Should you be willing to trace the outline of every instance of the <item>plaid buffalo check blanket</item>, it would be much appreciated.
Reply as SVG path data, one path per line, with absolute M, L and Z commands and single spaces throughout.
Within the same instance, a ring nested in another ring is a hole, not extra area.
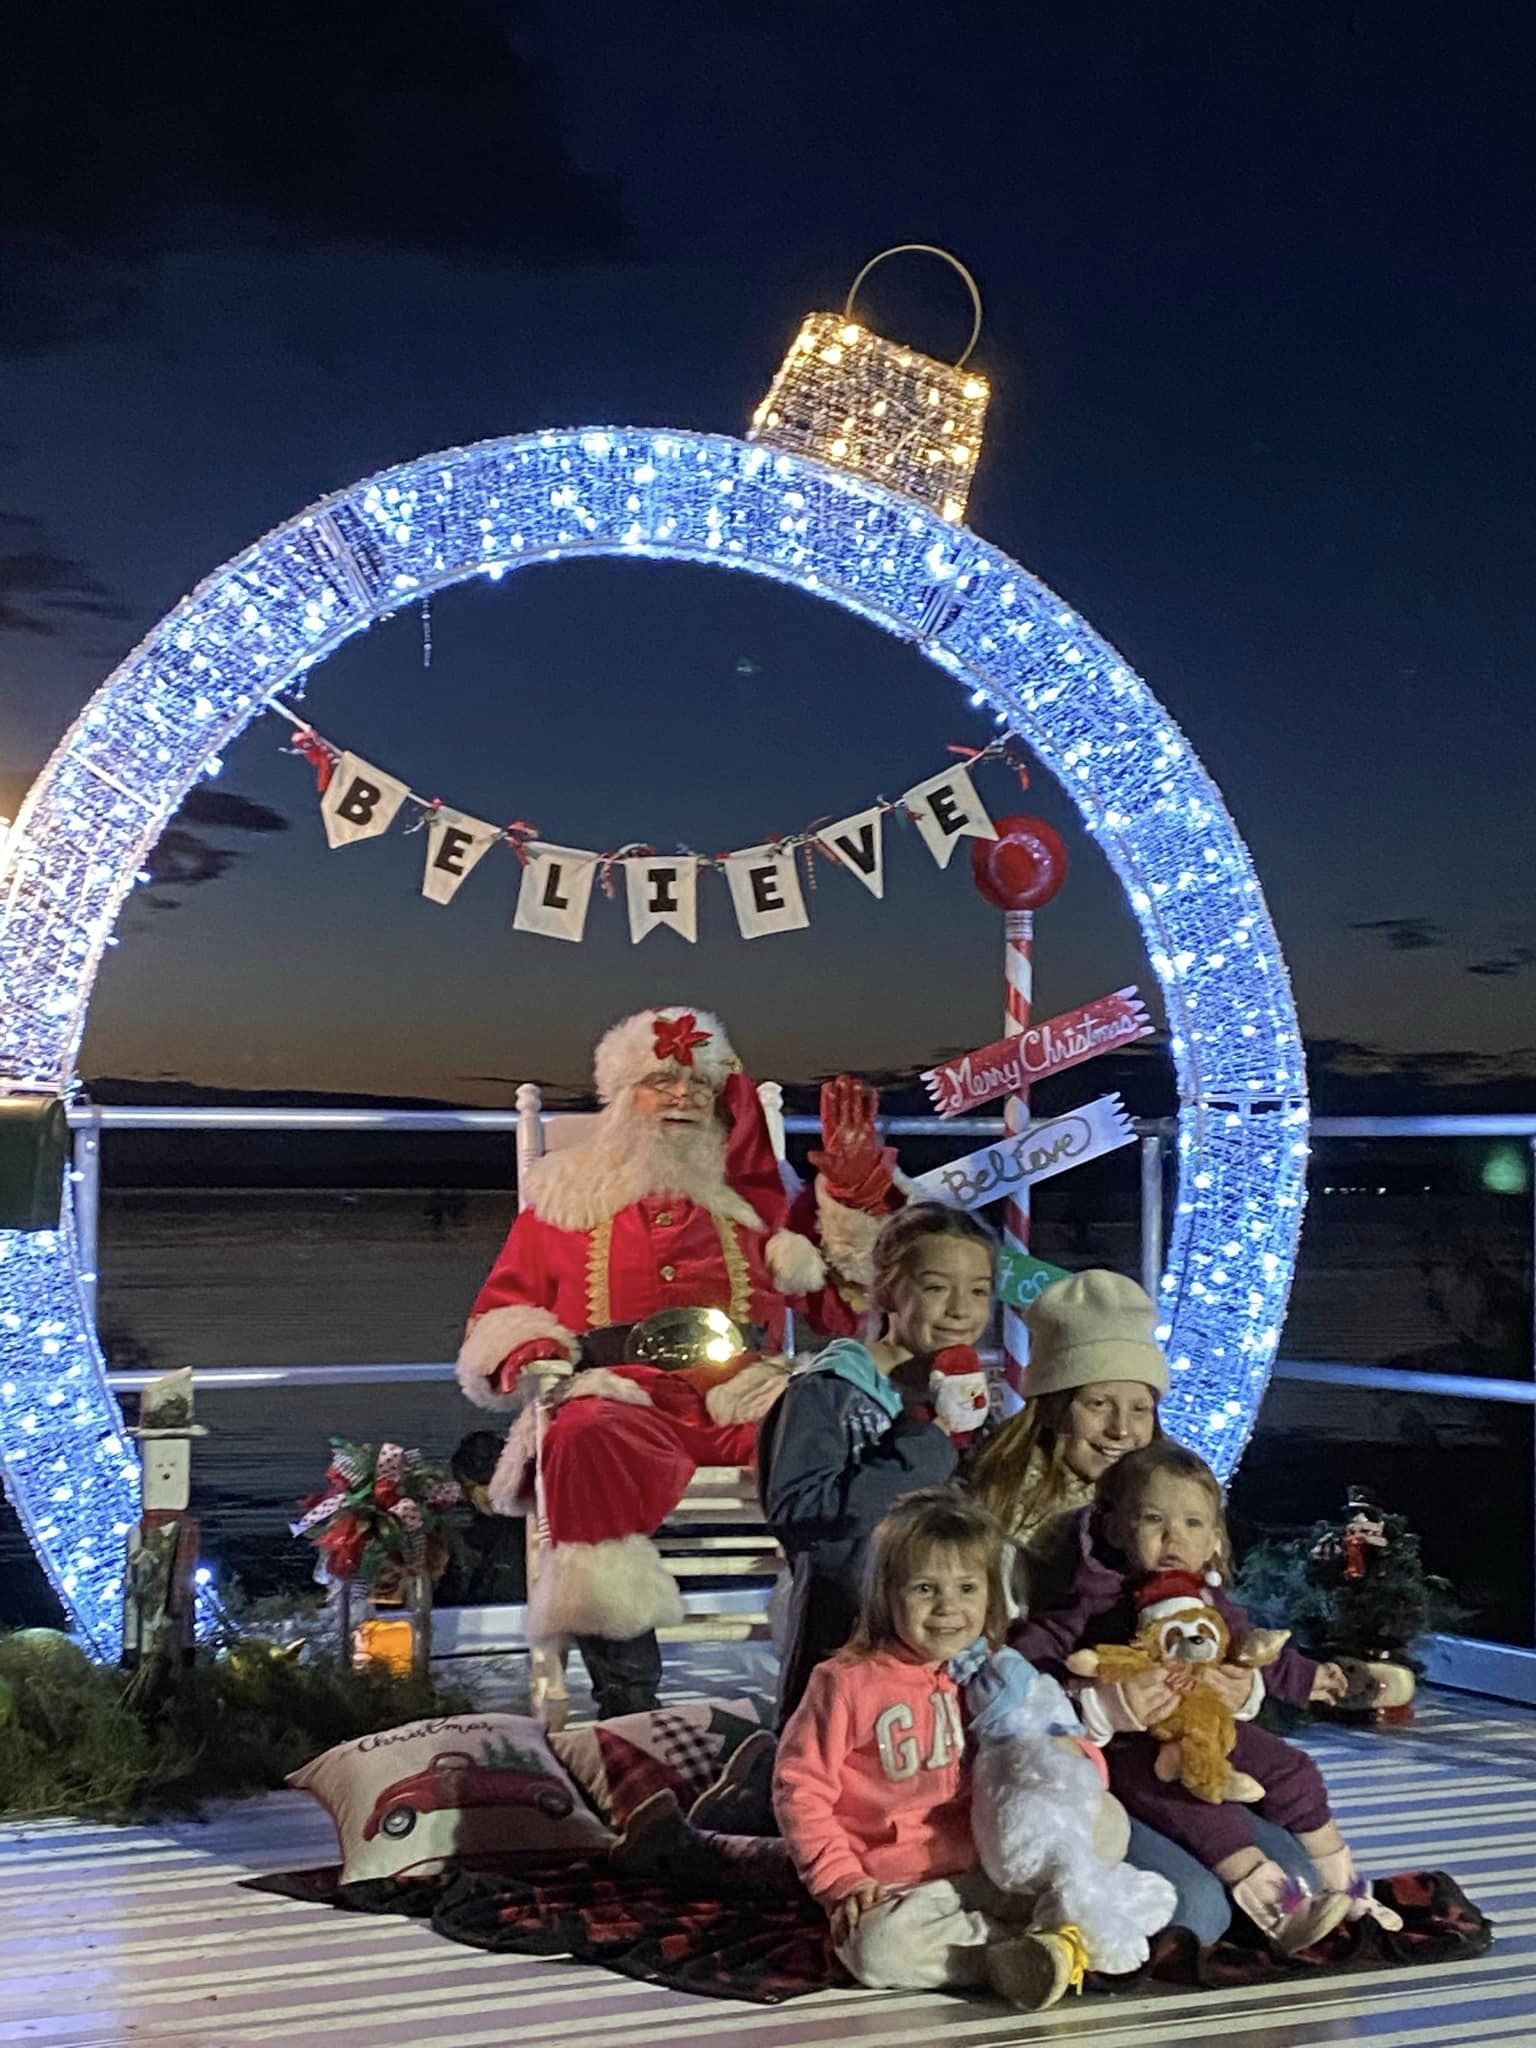
M 436 1933 L 488 1951 L 568 1958 L 681 1991 L 771 2004 L 850 1982 L 829 1947 L 826 1919 L 812 1901 L 692 1898 L 654 1880 L 612 1875 L 600 1858 L 342 1886 L 335 1867 L 246 1880 L 246 1887 L 362 1912 L 402 1914 L 429 1919 Z M 1089 1977 L 1089 1989 L 1109 1993 L 1140 1989 L 1151 1979 L 1195 1987 L 1249 1986 L 1289 1976 L 1452 1961 L 1481 1954 L 1493 1940 L 1491 1924 L 1444 1872 L 1418 1872 L 1379 1881 L 1376 1894 L 1404 1915 L 1403 1931 L 1389 1934 L 1371 1919 L 1344 1926 L 1300 1957 L 1284 1961 L 1255 1935 L 1238 1932 L 1203 1952 L 1185 1930 L 1171 1929 L 1156 1939 L 1149 1965 L 1131 1978 Z

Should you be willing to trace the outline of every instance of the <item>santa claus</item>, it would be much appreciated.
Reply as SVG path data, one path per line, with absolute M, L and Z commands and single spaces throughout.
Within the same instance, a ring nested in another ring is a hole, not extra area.
M 815 1186 L 794 1198 L 775 1157 L 759 1098 L 714 1016 L 675 1007 L 643 1011 L 612 1028 L 597 1047 L 594 1077 L 603 1108 L 588 1143 L 544 1157 L 526 1175 L 512 1232 L 475 1304 L 457 1366 L 462 1391 L 481 1407 L 521 1410 L 490 1488 L 493 1505 L 506 1514 L 531 1509 L 537 1403 L 546 1409 L 541 1466 L 550 1543 L 529 1600 L 530 1638 L 579 1643 L 603 1717 L 653 1707 L 661 1668 L 655 1628 L 681 1619 L 681 1596 L 651 1537 L 680 1500 L 698 1464 L 751 1463 L 760 1421 L 781 1393 L 788 1367 L 781 1357 L 788 1307 L 825 1335 L 854 1334 L 867 1308 L 871 1249 L 885 1212 L 898 1201 L 893 1153 L 879 1142 L 874 1091 L 846 1076 L 823 1091 L 823 1143 Z M 646 1319 L 672 1308 L 722 1309 L 746 1336 L 747 1349 L 725 1360 L 671 1370 L 635 1363 L 631 1332 Z

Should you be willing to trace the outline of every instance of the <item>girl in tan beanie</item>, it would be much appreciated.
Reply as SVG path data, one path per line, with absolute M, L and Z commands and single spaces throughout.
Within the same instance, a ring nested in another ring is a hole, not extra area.
M 1091 1270 L 1058 1280 L 1043 1290 L 1026 1318 L 1031 1348 L 1023 1387 L 1024 1407 L 993 1436 L 976 1461 L 971 1488 L 1014 1540 L 1031 1599 L 1038 1602 L 1059 1565 L 1070 1571 L 1070 1559 L 1055 1557 L 1069 1516 L 1092 1502 L 1097 1481 L 1120 1456 L 1162 1436 L 1157 1404 L 1169 1387 L 1167 1362 L 1154 1336 L 1158 1312 L 1148 1295 L 1133 1280 L 1106 1270 Z M 1022 1602 L 1027 1588 L 1015 1586 Z

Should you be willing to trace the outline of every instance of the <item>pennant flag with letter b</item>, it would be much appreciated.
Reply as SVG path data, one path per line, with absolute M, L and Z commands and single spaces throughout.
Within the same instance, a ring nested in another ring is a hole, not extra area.
M 410 791 L 408 786 L 350 753 L 343 752 L 320 803 L 328 844 L 332 849 L 381 834 L 389 828 Z

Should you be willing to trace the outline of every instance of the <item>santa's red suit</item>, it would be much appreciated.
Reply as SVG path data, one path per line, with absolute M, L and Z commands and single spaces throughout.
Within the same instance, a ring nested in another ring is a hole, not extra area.
M 525 1512 L 531 1505 L 536 1418 L 529 1381 L 559 1403 L 545 1417 L 541 1475 L 551 1544 L 530 1594 L 529 1628 L 534 1640 L 595 1636 L 621 1642 L 681 1618 L 680 1595 L 650 1537 L 679 1502 L 698 1464 L 749 1464 L 755 1457 L 758 1424 L 783 1389 L 786 1361 L 750 1354 L 721 1365 L 669 1370 L 627 1363 L 575 1373 L 583 1335 L 638 1323 L 668 1307 L 715 1307 L 760 1333 L 765 1352 L 782 1345 L 788 1306 L 826 1335 L 852 1333 L 868 1308 L 869 1253 L 882 1216 L 834 1199 L 822 1183 L 792 1208 L 756 1096 L 715 1019 L 697 1011 L 644 1012 L 614 1028 L 597 1049 L 597 1084 L 611 1120 L 588 1145 L 553 1153 L 528 1171 L 509 1238 L 476 1302 L 457 1368 L 463 1392 L 484 1407 L 522 1408 L 490 1489 L 501 1512 Z M 723 1159 L 687 1169 L 688 1191 L 651 1185 L 658 1170 L 655 1149 L 624 1149 L 626 1092 L 658 1074 L 705 1082 L 730 1133 Z M 818 1246 L 791 1222 L 818 1230 Z M 868 1185 L 850 1191 L 867 1202 Z

